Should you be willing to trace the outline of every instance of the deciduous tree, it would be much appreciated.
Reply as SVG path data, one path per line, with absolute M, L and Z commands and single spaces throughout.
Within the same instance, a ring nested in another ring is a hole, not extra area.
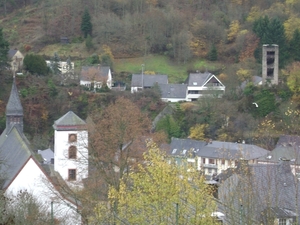
M 187 172 L 188 168 L 178 166 L 174 164 L 170 164 L 165 154 L 152 142 L 148 142 L 149 151 L 144 156 L 145 162 L 138 165 L 139 171 L 130 173 L 129 177 L 131 182 L 128 184 L 122 181 L 119 191 L 111 187 L 109 193 L 109 206 L 116 206 L 113 211 L 108 211 L 107 205 L 99 204 L 96 208 L 96 221 L 102 221 L 106 224 L 159 224 L 163 225 L 172 224 L 204 224 L 208 225 L 217 223 L 211 215 L 216 209 L 216 205 L 212 197 L 212 190 L 204 181 L 206 180 L 198 172 L 191 169 L 190 172 Z

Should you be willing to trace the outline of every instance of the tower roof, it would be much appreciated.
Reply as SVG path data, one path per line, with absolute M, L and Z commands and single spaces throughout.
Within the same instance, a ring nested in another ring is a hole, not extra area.
M 18 92 L 15 82 L 15 78 L 14 77 L 12 88 L 8 102 L 6 108 L 6 115 L 10 115 L 23 116 L 23 107 L 22 107 Z
M 73 111 L 70 111 L 54 122 L 53 128 L 56 130 L 79 130 L 86 129 L 86 122 L 76 115 Z

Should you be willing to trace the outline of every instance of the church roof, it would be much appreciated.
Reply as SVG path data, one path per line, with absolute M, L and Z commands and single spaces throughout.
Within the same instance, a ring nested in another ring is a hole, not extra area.
M 21 104 L 20 97 L 19 99 L 19 94 L 15 83 L 15 79 L 14 79 L 11 92 L 10 95 L 6 108 L 6 115 L 15 115 L 22 116 L 23 114 L 23 108 Z
M 54 122 L 53 128 L 56 130 L 71 130 L 86 129 L 86 122 L 76 115 L 73 111 L 70 111 Z
M 28 145 L 27 139 L 19 131 L 15 126 L 7 133 L 6 130 L 1 134 L 0 139 L 0 157 L 1 161 L 0 172 L 1 176 L 0 178 L 2 181 L 4 180 L 3 186 L 1 188 L 5 189 L 10 184 L 20 171 L 22 168 L 32 155 L 32 153 Z

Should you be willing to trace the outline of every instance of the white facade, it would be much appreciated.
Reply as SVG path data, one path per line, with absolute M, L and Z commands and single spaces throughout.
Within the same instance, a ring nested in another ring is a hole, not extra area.
M 59 70 L 60 70 L 62 74 L 64 74 L 68 72 L 74 72 L 74 62 L 71 62 L 71 68 L 69 68 L 69 66 L 67 62 L 65 61 L 59 61 L 58 64 L 60 68 Z M 51 64 L 52 62 L 48 60 L 46 60 L 46 63 L 48 67 L 51 67 Z
M 61 177 L 66 180 L 69 185 L 82 185 L 82 180 L 88 177 L 88 148 L 87 150 L 88 142 L 88 132 L 85 130 L 66 130 L 68 131 L 62 130 L 55 130 L 54 137 L 54 170 L 60 173 Z M 72 134 L 76 136 L 76 139 L 71 139 Z
M 83 79 L 81 77 L 80 81 L 80 85 L 83 86 L 90 88 L 91 88 L 92 82 L 94 85 L 93 89 L 100 88 L 102 87 L 102 81 L 100 81 L 98 77 L 97 80 L 98 78 L 97 82 L 96 80 L 92 81 Z M 112 87 L 112 76 L 110 68 L 108 71 L 107 77 L 104 79 L 102 80 L 106 80 L 106 84 L 109 89 L 113 88 Z
M 22 169 L 15 178 L 5 191 L 6 197 L 14 198 L 21 191 L 26 191 L 34 197 L 39 203 L 45 207 L 50 215 L 51 211 L 51 202 L 53 202 L 53 212 L 54 218 L 59 220 L 61 222 L 60 224 L 72 225 L 81 224 L 81 217 L 79 213 L 77 213 L 77 206 L 73 203 L 63 198 L 53 185 L 37 163 L 31 157 L 29 159 Z

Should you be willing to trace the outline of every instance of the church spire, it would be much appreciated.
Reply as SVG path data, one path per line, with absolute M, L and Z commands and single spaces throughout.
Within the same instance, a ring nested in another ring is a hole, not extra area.
M 23 107 L 22 107 L 15 81 L 15 77 L 14 76 L 13 83 L 10 95 L 6 108 L 6 131 L 9 132 L 13 126 L 15 126 L 20 130 L 18 131 L 23 132 Z

